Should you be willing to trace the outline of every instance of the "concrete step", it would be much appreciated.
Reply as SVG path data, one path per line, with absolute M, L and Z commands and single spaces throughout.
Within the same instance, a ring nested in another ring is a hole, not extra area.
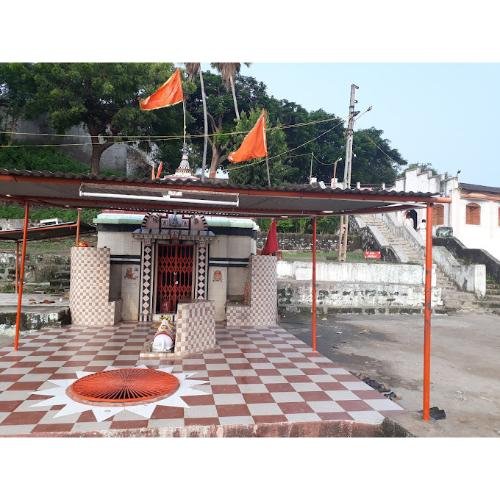
M 497 308 L 500 312 L 500 303 L 498 302 L 488 302 L 478 301 L 473 304 L 480 306 L 480 307 L 492 310 L 493 309 L 497 310 Z
M 487 290 L 485 297 L 486 300 L 496 301 L 494 302 L 500 301 L 500 295 L 490 294 L 489 294 Z

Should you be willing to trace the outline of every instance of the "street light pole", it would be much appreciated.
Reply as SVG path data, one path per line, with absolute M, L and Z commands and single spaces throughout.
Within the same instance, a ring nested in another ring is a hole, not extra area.
M 334 164 L 333 173 L 333 178 L 336 178 L 337 163 L 342 160 L 342 157 L 340 157 L 336 160 L 335 160 Z
M 353 129 L 355 116 L 359 113 L 355 111 L 355 105 L 357 102 L 355 98 L 355 91 L 360 88 L 354 84 L 351 85 L 349 113 L 346 142 L 346 153 L 344 173 L 344 189 L 350 189 L 351 180 L 352 160 L 353 134 Z M 345 262 L 346 258 L 347 248 L 348 222 L 349 222 L 348 215 L 341 215 L 340 226 L 339 241 L 338 258 L 339 262 Z

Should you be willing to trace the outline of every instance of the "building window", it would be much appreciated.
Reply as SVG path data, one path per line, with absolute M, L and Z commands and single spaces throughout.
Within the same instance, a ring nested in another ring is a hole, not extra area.
M 466 224 L 475 225 L 480 225 L 481 212 L 481 208 L 478 204 L 474 203 L 469 203 L 466 207 Z
M 435 204 L 433 207 L 432 219 L 433 223 L 432 224 L 433 226 L 444 225 L 444 206 L 440 204 Z

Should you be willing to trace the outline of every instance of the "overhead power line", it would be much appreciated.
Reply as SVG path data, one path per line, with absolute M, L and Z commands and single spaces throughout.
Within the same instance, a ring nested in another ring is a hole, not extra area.
M 366 137 L 370 143 L 371 142 L 374 145 L 388 158 L 393 162 L 397 164 L 399 164 L 399 162 L 393 158 L 378 145 L 372 138 L 367 135 Z
M 118 136 L 100 136 L 98 137 L 113 139 L 113 143 L 132 143 L 143 140 L 160 141 L 181 140 L 185 137 L 182 135 L 120 135 Z M 45 137 L 76 137 L 89 138 L 91 134 L 60 134 L 38 133 L 24 132 L 4 131 L 0 131 L 0 134 L 22 136 Z M 325 119 L 286 125 L 280 125 L 267 128 L 267 131 L 282 129 L 296 128 L 314 125 L 339 120 L 338 116 Z M 72 143 L 48 144 L 0 145 L 0 147 L 57 147 L 88 145 L 92 145 L 91 141 L 86 142 Z M 242 135 L 246 134 L 251 130 L 242 131 L 224 132 L 208 134 L 208 137 Z M 205 134 L 194 134 L 189 136 L 190 139 L 204 138 Z

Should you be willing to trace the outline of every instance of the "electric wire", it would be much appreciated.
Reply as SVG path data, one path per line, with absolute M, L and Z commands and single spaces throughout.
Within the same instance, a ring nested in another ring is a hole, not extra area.
M 137 142 L 141 140 L 156 140 L 160 141 L 167 140 L 179 140 L 183 139 L 183 135 L 118 135 L 116 136 L 100 136 L 98 137 L 117 139 L 129 139 L 127 140 L 114 140 L 113 143 L 130 143 Z M 0 134 L 11 135 L 55 137 L 79 137 L 88 138 L 90 134 L 60 134 L 38 133 L 24 132 L 4 131 L 0 131 Z M 324 123 L 339 120 L 338 116 L 325 119 L 286 125 L 279 125 L 267 128 L 267 131 L 282 129 L 296 128 Z M 81 142 L 77 143 L 49 144 L 11 145 L 0 145 L 0 147 L 23 147 L 27 146 L 38 147 L 65 146 L 75 146 L 93 144 L 92 142 Z M 247 134 L 250 130 L 244 131 L 222 132 L 207 134 L 207 137 L 240 135 Z M 194 134 L 189 136 L 190 139 L 204 138 L 205 134 Z
M 388 153 L 383 150 L 372 138 L 367 135 L 366 137 L 370 143 L 371 142 L 374 145 L 388 158 L 393 162 L 397 164 L 400 164 L 400 162 L 391 157 Z

